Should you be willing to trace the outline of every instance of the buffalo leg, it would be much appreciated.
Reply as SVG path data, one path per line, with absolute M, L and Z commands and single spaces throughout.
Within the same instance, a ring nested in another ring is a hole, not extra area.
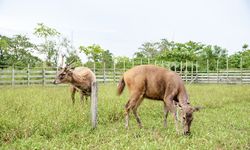
M 140 96 L 140 94 L 133 94 L 130 98 L 129 100 L 125 106 L 125 126 L 128 130 L 129 122 L 129 117 L 130 109 L 134 109 L 136 105 L 138 100 L 139 100 Z M 135 111 L 137 120 L 138 118 L 139 120 L 137 121 L 141 121 L 140 120 L 136 112 L 136 109 Z
M 175 125 L 177 133 L 179 133 L 179 122 L 178 115 L 178 111 L 177 106 L 178 108 L 177 104 L 178 105 L 175 101 L 171 101 L 173 102 L 173 106 L 175 107 L 175 111 L 173 113 L 174 118 L 175 122 Z
M 129 123 L 129 114 L 130 110 L 129 105 L 130 101 L 129 100 L 125 106 L 125 128 L 128 129 Z
M 179 115 L 179 108 L 178 110 L 179 106 L 178 102 L 174 101 L 173 100 L 174 104 L 175 108 L 176 106 L 176 118 L 179 123 L 180 121 L 179 117 L 178 119 Z
M 71 91 L 71 96 L 72 102 L 74 105 L 75 101 L 75 97 L 76 87 L 75 89 L 72 85 L 70 89 Z
M 177 114 L 176 107 L 174 103 L 173 96 L 171 96 L 175 94 L 170 94 L 172 95 L 165 96 L 164 101 L 167 109 L 172 112 L 174 117 L 175 123 L 175 125 L 177 133 L 179 133 L 178 122 Z
M 177 133 L 179 133 L 179 129 L 178 122 L 179 124 L 178 120 L 177 111 L 176 111 L 172 114 L 174 115 L 175 125 Z
M 81 91 L 80 94 L 80 98 L 82 103 L 84 103 L 84 99 L 85 95 L 83 91 Z
M 139 127 L 142 128 L 142 125 L 139 117 L 137 112 L 137 108 L 135 109 L 133 109 L 133 113 L 135 117 Z
M 168 112 L 169 112 L 167 108 L 165 101 L 164 104 L 164 125 L 165 129 L 167 126 L 167 122 Z
M 141 96 L 134 107 L 135 108 L 131 108 L 133 109 L 133 113 L 135 117 L 139 127 L 142 128 L 142 126 L 141 121 L 137 112 L 137 109 L 143 100 L 142 96 Z

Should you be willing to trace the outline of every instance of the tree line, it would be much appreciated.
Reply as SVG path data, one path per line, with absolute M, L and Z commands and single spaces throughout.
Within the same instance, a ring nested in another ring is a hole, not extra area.
M 198 42 L 190 41 L 183 43 L 167 40 L 169 39 L 162 39 L 156 42 L 145 42 L 136 50 L 132 58 L 124 56 L 115 56 L 108 50 L 103 49 L 100 45 L 94 44 L 87 46 L 82 45 L 77 48 L 74 47 L 70 41 L 55 29 L 47 26 L 42 23 L 38 23 L 34 30 L 34 34 L 39 40 L 38 44 L 33 42 L 25 35 L 15 35 L 11 37 L 0 35 L 0 67 L 15 65 L 17 66 L 26 67 L 28 64 L 32 67 L 37 67 L 46 66 L 50 67 L 59 65 L 60 59 L 62 56 L 66 58 L 66 63 L 73 61 L 75 66 L 83 65 L 91 67 L 100 67 L 105 64 L 105 68 L 112 68 L 115 61 L 116 67 L 123 67 L 126 61 L 126 65 L 130 65 L 136 61 L 141 61 L 136 63 L 139 64 L 146 61 L 153 60 L 159 62 L 199 62 L 199 67 L 205 69 L 209 62 L 209 69 L 214 71 L 219 62 L 219 68 L 224 69 L 227 67 L 234 68 L 250 68 L 250 50 L 247 44 L 243 44 L 242 49 L 234 54 L 229 55 L 228 50 L 217 45 L 211 45 Z M 86 63 L 82 63 L 79 53 L 85 54 L 88 59 Z M 39 55 L 43 56 L 43 58 L 37 56 Z M 178 64 L 177 68 L 181 66 Z

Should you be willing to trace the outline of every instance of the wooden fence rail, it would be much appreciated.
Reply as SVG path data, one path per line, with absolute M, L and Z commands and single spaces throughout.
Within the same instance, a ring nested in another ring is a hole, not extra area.
M 9 69 L 4 69 L 0 70 L 0 86 L 9 85 L 15 86 L 16 85 L 27 85 L 27 86 L 36 84 L 45 85 L 53 85 L 53 81 L 58 71 L 58 68 L 38 68 L 32 69 L 28 67 L 24 69 L 20 70 L 20 68 L 16 69 L 13 65 L 13 67 Z M 182 71 L 175 71 L 181 75 L 183 80 L 187 83 L 214 83 L 235 84 L 250 84 L 250 70 L 242 70 L 244 69 L 236 70 L 227 70 L 219 71 L 221 70 L 213 71 L 200 71 L 191 69 L 190 71 L 186 70 Z M 110 69 L 106 68 L 91 68 L 96 75 L 97 82 L 105 83 L 112 82 L 117 83 L 122 75 L 128 68 L 115 68 Z

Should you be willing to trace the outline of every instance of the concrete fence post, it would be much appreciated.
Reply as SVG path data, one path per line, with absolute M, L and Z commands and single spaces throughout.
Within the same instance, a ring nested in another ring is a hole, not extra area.
M 187 61 L 186 59 L 185 70 L 185 82 L 187 82 L 187 72 L 188 74 L 187 65 Z
M 209 83 L 209 60 L 207 58 L 207 83 Z
M 103 81 L 105 85 L 106 82 L 106 70 L 105 61 L 103 64 Z
M 42 78 L 43 82 L 43 86 L 45 86 L 45 81 L 46 83 L 45 79 L 46 81 L 45 77 L 46 73 L 45 75 L 45 67 L 43 65 L 42 72 L 42 76 L 43 80 Z
M 114 79 L 113 81 L 115 84 L 116 80 L 116 65 L 114 60 L 113 67 L 113 79 Z
M 92 128 L 96 128 L 97 126 L 97 111 L 98 95 L 98 89 L 97 82 L 92 82 L 91 91 L 91 120 Z
M 243 69 L 243 60 L 241 56 L 240 68 L 241 80 L 241 85 L 243 81 L 242 73 Z
M 94 74 L 96 74 L 96 65 L 94 61 L 93 66 L 94 64 L 93 69 Z
M 226 64 L 227 66 L 227 70 L 226 68 L 227 74 L 227 79 L 229 82 L 229 67 L 228 56 L 227 58 Z
M 12 83 L 11 81 L 13 87 L 15 84 L 15 67 L 13 63 L 12 68 Z
M 191 71 L 191 82 L 193 79 L 193 69 L 194 65 L 192 60 Z
M 181 60 L 180 69 L 180 74 L 182 78 L 182 62 Z
M 217 83 L 219 83 L 219 60 L 217 58 L 217 68 L 216 66 L 217 70 L 216 68 L 217 72 Z
M 30 65 L 28 63 L 27 70 L 27 84 L 29 87 L 30 83 Z
M 198 61 L 196 61 L 196 82 L 198 82 L 198 76 L 199 78 L 198 73 Z
M 126 63 L 124 59 L 123 64 L 123 70 L 125 73 L 126 69 Z

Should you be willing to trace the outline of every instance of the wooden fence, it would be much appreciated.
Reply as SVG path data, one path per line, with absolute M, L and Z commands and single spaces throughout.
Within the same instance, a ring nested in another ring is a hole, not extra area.
M 0 69 L 0 86 L 9 85 L 15 86 L 18 85 L 33 85 L 37 84 L 42 85 L 53 85 L 53 81 L 55 77 L 58 72 L 58 68 L 30 68 L 29 66 L 25 68 L 20 68 L 13 66 L 6 69 Z M 198 69 L 192 69 L 190 70 L 184 69 L 184 71 L 179 71 L 173 70 L 180 74 L 183 80 L 187 83 L 212 83 L 235 84 L 250 84 L 250 70 L 245 70 L 241 69 L 235 70 L 226 70 L 208 71 L 210 70 L 204 71 L 198 71 Z M 96 75 L 98 83 L 106 83 L 110 82 L 117 83 L 124 71 L 130 68 L 116 68 L 108 69 L 104 67 L 102 68 L 91 68 Z

